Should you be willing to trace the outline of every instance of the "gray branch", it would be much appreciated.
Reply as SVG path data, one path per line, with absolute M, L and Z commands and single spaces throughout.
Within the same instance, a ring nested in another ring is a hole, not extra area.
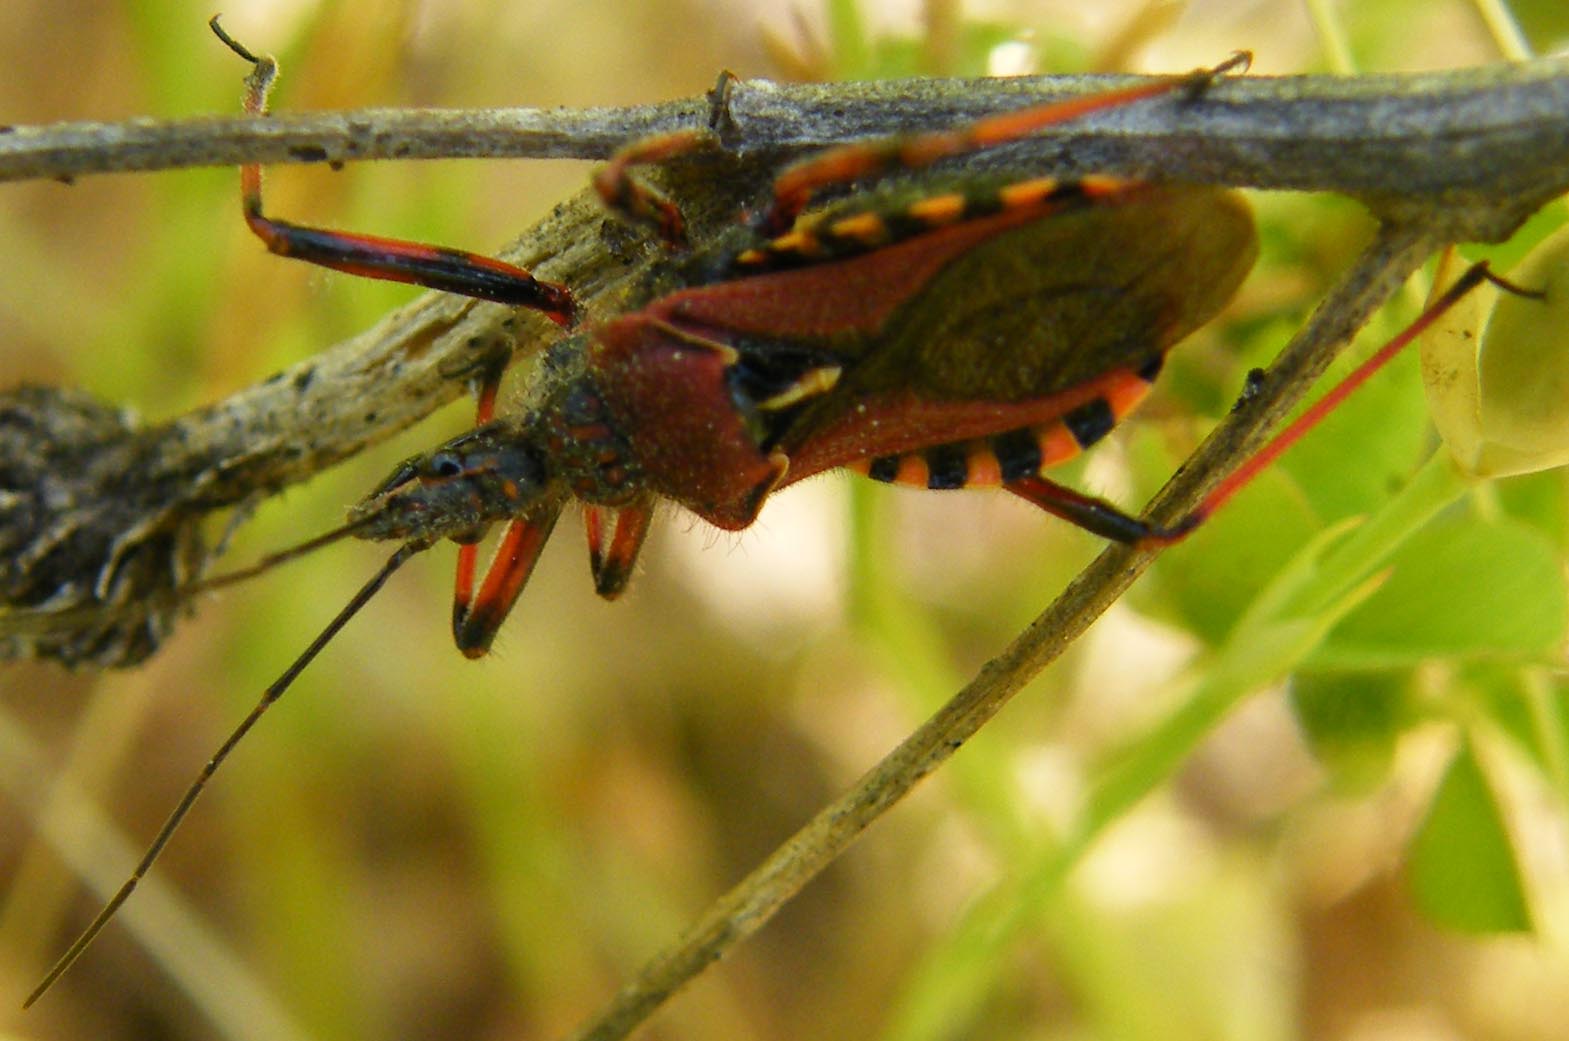
M 1049 130 L 1011 152 L 1054 167 L 1257 188 L 1337 191 L 1371 200 L 1379 213 L 1442 201 L 1461 209 L 1512 195 L 1539 202 L 1558 181 L 1547 172 L 1562 163 L 1569 109 L 1569 58 L 1438 73 L 1357 77 L 1240 77 L 1213 84 L 1199 105 L 1172 100 L 1104 113 Z M 988 114 L 1056 98 L 1088 94 L 1133 81 L 1124 75 L 965 80 L 915 80 L 826 85 L 782 85 L 764 81 L 725 81 L 707 97 L 637 107 L 605 109 L 368 110 L 174 121 L 141 120 L 6 128 L 0 135 L 0 180 L 79 177 L 91 174 L 220 165 L 452 158 L 607 158 L 618 146 L 642 136 L 700 125 L 715 126 L 728 150 L 737 155 L 797 153 L 852 139 L 950 126 Z M 1477 228 L 1463 238 L 1505 234 L 1501 229 Z

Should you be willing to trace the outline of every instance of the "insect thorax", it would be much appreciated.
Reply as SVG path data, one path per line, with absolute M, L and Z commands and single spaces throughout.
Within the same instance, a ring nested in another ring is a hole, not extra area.
M 553 476 L 577 498 L 593 504 L 616 507 L 627 504 L 645 491 L 645 475 L 624 431 L 625 420 L 608 407 L 586 357 L 587 337 L 575 336 L 556 345 L 544 358 L 527 395 L 525 422 L 528 436 L 538 440 L 551 465 Z

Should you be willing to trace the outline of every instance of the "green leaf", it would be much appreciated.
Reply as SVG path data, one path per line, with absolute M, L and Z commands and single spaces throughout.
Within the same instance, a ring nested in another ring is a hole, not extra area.
M 1263 584 L 1279 573 L 1323 525 L 1308 507 L 1296 484 L 1276 470 L 1264 474 L 1184 542 L 1160 560 L 1143 588 L 1136 587 L 1135 602 L 1170 619 L 1214 647 L 1224 642 Z
M 1404 481 L 1427 454 L 1428 414 L 1417 373 L 1419 363 L 1413 351 L 1396 359 L 1334 411 L 1281 459 L 1279 466 L 1297 481 L 1318 515 L 1331 521 L 1377 510 Z M 1405 319 L 1375 321 L 1359 338 L 1358 359 L 1364 357 L 1400 329 Z M 1322 386 L 1332 386 L 1352 368 L 1349 359 L 1331 369 Z
M 1489 486 L 1501 509 L 1508 515 L 1525 523 L 1545 536 L 1562 552 L 1569 548 L 1569 483 L 1564 470 L 1560 469 L 1498 481 Z
M 1531 930 L 1533 925 L 1519 869 L 1500 808 L 1471 745 L 1468 741 L 1450 764 L 1436 794 L 1428 816 L 1414 840 L 1408 865 L 1408 881 L 1417 904 L 1434 923 L 1456 930 L 1473 933 L 1521 932 Z
M 1492 663 L 1484 663 L 1468 668 L 1458 675 L 1453 686 L 1463 686 L 1470 698 L 1468 709 L 1483 712 L 1491 728 L 1490 735 L 1498 734 L 1513 742 L 1514 749 L 1540 771 L 1545 782 L 1563 797 L 1569 796 L 1569 681 L 1551 667 L 1521 669 Z
M 1465 659 L 1494 657 L 1531 658 L 1551 656 L 1562 643 L 1569 628 L 1569 593 L 1555 548 L 1537 532 L 1511 521 L 1493 523 L 1469 518 L 1430 525 L 1413 535 L 1393 558 L 1391 574 L 1376 594 L 1349 614 L 1312 657 L 1308 665 L 1321 669 L 1405 668 L 1433 658 Z
M 1367 791 L 1385 781 L 1397 739 L 1411 721 L 1409 674 L 1405 672 L 1378 672 L 1301 673 L 1294 678 L 1290 691 L 1291 705 L 1304 735 L 1315 755 L 1328 766 L 1341 786 Z

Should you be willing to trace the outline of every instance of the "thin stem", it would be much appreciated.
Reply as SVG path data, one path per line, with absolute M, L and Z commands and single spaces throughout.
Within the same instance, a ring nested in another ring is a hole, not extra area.
M 1485 24 L 1501 55 L 1511 61 L 1521 62 L 1530 60 L 1533 56 L 1533 50 L 1508 6 L 1500 0 L 1473 0 L 1473 6 Z
M 1307 0 L 1306 5 L 1329 67 L 1334 72 L 1341 75 L 1349 75 L 1355 73 L 1355 63 L 1343 23 L 1334 6 L 1327 0 Z

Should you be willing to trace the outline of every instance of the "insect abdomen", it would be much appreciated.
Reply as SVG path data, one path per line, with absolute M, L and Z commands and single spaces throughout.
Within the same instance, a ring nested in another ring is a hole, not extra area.
M 1034 475 L 1071 459 L 1100 440 L 1143 399 L 1160 368 L 1158 360 L 1138 373 L 1119 373 L 1096 396 L 1049 421 L 967 441 L 945 443 L 854 461 L 846 467 L 878 481 L 936 490 L 1001 486 Z

